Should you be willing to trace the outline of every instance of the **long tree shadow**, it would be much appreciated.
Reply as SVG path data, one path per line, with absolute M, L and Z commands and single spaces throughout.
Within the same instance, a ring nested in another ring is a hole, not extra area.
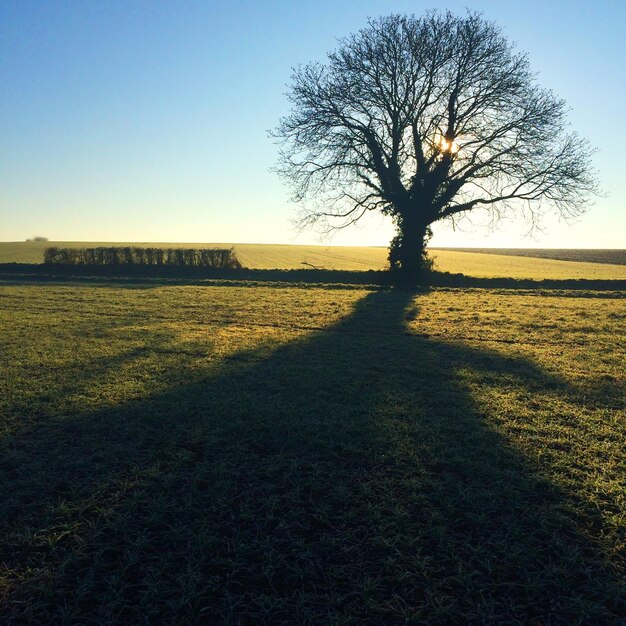
M 500 384 L 493 376 L 514 380 L 528 391 L 565 386 L 527 361 L 405 334 L 405 318 L 412 291 L 373 291 L 338 325 L 265 353 L 236 353 L 224 373 L 171 387 L 168 392 L 120 407 L 82 415 L 4 441 L 15 461 L 2 468 L 2 487 L 7 489 L 1 531 L 7 539 L 0 559 L 14 576 L 5 594 L 4 614 L 8 620 L 33 622 L 298 624 L 487 623 L 619 623 L 624 610 L 623 587 L 589 532 L 595 520 L 571 512 L 570 497 L 551 484 L 488 423 L 459 372 L 472 368 L 485 386 Z

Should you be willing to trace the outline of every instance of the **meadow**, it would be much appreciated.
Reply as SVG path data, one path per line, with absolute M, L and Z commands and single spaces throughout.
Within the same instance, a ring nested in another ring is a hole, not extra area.
M 435 260 L 436 269 L 443 272 L 458 273 L 476 277 L 508 277 L 518 279 L 555 279 L 626 280 L 626 265 L 622 263 L 621 251 L 606 250 L 602 251 L 570 251 L 571 261 L 554 251 L 536 250 L 537 258 L 516 254 L 514 249 L 501 254 L 493 254 L 483 250 L 479 252 L 444 249 L 432 249 L 431 254 Z M 221 248 L 233 247 L 238 258 L 245 267 L 256 269 L 307 269 L 361 271 L 387 269 L 387 251 L 385 247 L 311 246 L 268 244 L 206 243 L 182 244 L 168 243 L 119 243 L 118 246 Z M 0 242 L 0 263 L 42 263 L 44 249 L 49 246 L 72 247 L 92 247 L 113 245 L 106 242 Z M 539 258 L 551 254 L 555 258 Z
M 0 398 L 0 622 L 5 623 L 86 624 L 121 623 L 296 624 L 622 624 L 626 614 L 625 379 L 625 291 L 383 288 L 376 285 L 239 280 L 115 280 L 105 277 L 41 282 L 0 275 L 0 374 L 4 391 Z

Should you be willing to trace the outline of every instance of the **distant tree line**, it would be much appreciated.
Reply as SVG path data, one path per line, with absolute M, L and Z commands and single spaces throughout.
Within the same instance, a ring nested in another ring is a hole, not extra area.
M 34 236 L 31 238 L 26 239 L 26 242 L 44 242 L 48 241 L 48 238 L 43 236 Z
M 238 269 L 242 267 L 233 249 L 185 248 L 147 248 L 134 246 L 130 247 L 61 248 L 57 247 L 47 247 L 44 252 L 44 263 L 60 265 L 136 265 L 194 267 L 199 267 L 217 269 Z

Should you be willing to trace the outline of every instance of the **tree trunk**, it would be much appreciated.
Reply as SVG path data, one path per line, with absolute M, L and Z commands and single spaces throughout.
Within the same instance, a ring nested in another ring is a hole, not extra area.
M 405 280 L 412 282 L 417 282 L 423 279 L 429 268 L 426 256 L 426 246 L 431 233 L 429 225 L 411 220 L 401 219 L 398 223 L 398 234 L 392 242 L 390 250 L 390 263 L 393 269 L 397 269 Z

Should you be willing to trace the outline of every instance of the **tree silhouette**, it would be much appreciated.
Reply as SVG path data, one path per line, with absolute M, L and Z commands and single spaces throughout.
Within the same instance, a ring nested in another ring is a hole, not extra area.
M 370 20 L 366 28 L 340 41 L 339 49 L 329 54 L 327 62 L 309 64 L 295 69 L 289 94 L 292 109 L 273 134 L 283 143 L 277 171 L 292 185 L 294 200 L 302 202 L 301 226 L 322 222 L 328 230 L 350 226 L 371 210 L 391 216 L 398 231 L 390 247 L 390 265 L 414 277 L 423 265 L 431 224 L 441 220 L 455 221 L 473 211 L 484 209 L 495 222 L 506 211 L 522 212 L 534 228 L 547 205 L 566 219 L 581 215 L 598 186 L 589 162 L 592 151 L 587 142 L 568 130 L 565 103 L 536 84 L 525 54 L 517 52 L 498 27 L 472 11 L 464 17 L 432 12 L 420 18 L 397 15 Z

